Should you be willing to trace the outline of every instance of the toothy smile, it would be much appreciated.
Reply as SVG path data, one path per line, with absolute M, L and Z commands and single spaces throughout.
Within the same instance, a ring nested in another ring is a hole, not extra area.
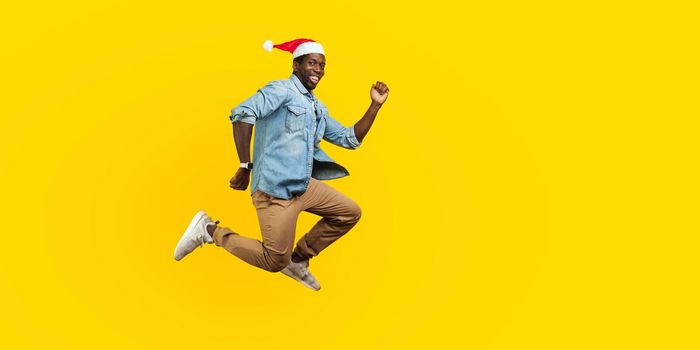
M 310 76 L 309 79 L 312 83 L 317 84 L 319 81 L 319 77 L 315 76 Z

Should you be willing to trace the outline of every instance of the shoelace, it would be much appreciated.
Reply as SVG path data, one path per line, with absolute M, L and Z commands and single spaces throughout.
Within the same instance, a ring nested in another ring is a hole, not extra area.
M 306 279 L 309 275 L 309 271 L 307 266 L 305 264 L 301 263 L 300 262 L 301 267 L 302 277 L 302 279 L 306 280 Z

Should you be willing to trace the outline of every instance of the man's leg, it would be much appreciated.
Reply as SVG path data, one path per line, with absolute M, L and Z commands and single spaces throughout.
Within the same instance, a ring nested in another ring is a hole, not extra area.
M 348 232 L 359 220 L 361 216 L 361 209 L 355 202 L 323 182 L 312 178 L 306 193 L 300 197 L 304 210 L 322 217 L 308 233 L 299 239 L 292 257 L 293 261 L 297 262 L 309 259 L 317 255 L 325 248 Z
M 256 208 L 263 240 L 262 242 L 251 238 L 243 237 L 225 227 L 215 227 L 213 234 L 214 242 L 242 260 L 250 264 L 272 272 L 279 272 L 289 264 L 293 246 L 297 219 L 301 209 L 295 198 L 288 200 L 272 197 L 257 190 L 251 197 Z

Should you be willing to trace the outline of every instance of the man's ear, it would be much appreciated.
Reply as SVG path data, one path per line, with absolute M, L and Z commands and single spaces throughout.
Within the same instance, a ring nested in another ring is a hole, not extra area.
M 293 72 L 297 72 L 297 71 L 299 67 L 299 63 L 297 61 L 293 61 Z

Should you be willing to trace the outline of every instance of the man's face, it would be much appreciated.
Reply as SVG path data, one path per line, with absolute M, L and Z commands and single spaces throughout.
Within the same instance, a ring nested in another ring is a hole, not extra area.
M 316 53 L 312 53 L 303 56 L 301 64 L 293 60 L 293 68 L 294 72 L 306 89 L 310 91 L 314 89 L 324 75 L 325 65 L 326 64 L 324 55 Z

